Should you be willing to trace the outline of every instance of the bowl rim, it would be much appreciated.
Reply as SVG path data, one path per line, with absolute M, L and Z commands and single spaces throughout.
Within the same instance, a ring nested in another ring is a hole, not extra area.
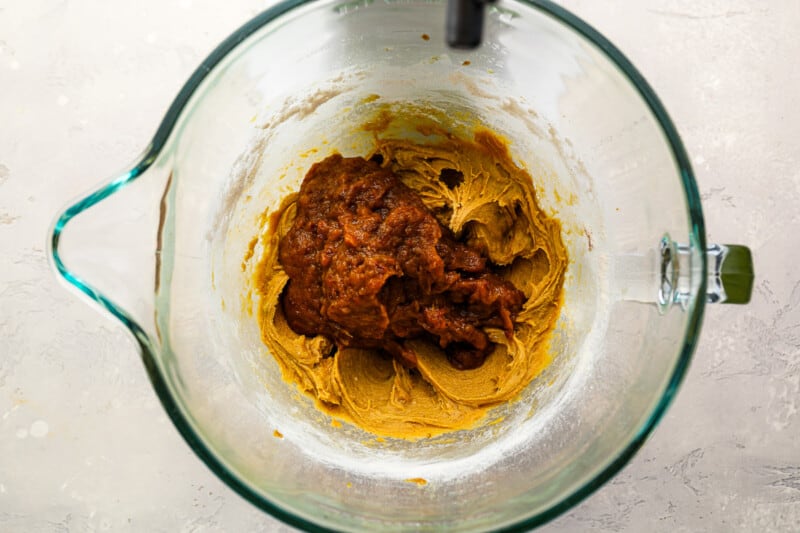
M 76 216 L 139 177 L 154 163 L 164 148 L 191 97 L 210 72 L 241 43 L 271 21 L 302 6 L 319 0 L 284 0 L 249 20 L 218 45 L 193 72 L 170 105 L 147 148 L 130 168 L 69 207 L 59 215 L 51 229 L 47 247 L 57 274 L 121 321 L 133 335 L 140 346 L 142 359 L 155 392 L 173 423 L 192 450 L 216 475 L 238 494 L 262 510 L 290 525 L 309 531 L 333 531 L 282 508 L 267 499 L 228 468 L 194 428 L 171 393 L 157 361 L 157 348 L 143 328 L 123 309 L 67 268 L 59 252 L 60 237 L 67 223 Z M 688 156 L 676 128 L 650 85 L 626 57 L 607 39 L 591 26 L 567 10 L 549 0 L 515 0 L 553 18 L 588 41 L 613 62 L 642 98 L 662 129 L 675 161 L 684 190 L 690 226 L 689 238 L 701 252 L 706 249 L 705 228 L 699 194 Z M 688 367 L 699 336 L 705 305 L 707 262 L 706 253 L 698 253 L 701 269 L 697 292 L 686 310 L 689 315 L 680 353 L 663 395 L 632 439 L 611 461 L 588 480 L 548 508 L 503 527 L 500 531 L 525 531 L 548 522 L 581 502 L 616 474 L 636 453 L 661 419 L 674 397 Z

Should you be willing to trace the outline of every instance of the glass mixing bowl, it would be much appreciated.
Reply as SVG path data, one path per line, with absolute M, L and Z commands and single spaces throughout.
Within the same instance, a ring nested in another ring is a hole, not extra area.
M 533 527 L 570 508 L 617 472 L 641 445 L 668 405 L 690 361 L 706 301 L 747 301 L 753 273 L 748 249 L 735 246 L 707 246 L 697 187 L 679 136 L 655 95 L 631 64 L 601 35 L 561 8 L 539 0 L 503 0 L 487 8 L 484 46 L 472 52 L 456 52 L 444 46 L 445 3 L 419 0 L 287 1 L 267 10 L 234 33 L 203 62 L 175 99 L 149 146 L 131 167 L 67 209 L 57 218 L 49 243 L 57 273 L 126 325 L 136 338 L 156 392 L 182 436 L 213 471 L 243 497 L 282 520 L 303 528 L 413 530 Z M 346 424 L 338 427 L 282 377 L 262 342 L 252 311 L 259 301 L 248 289 L 252 265 L 243 261 L 251 238 L 259 233 L 258 216 L 296 188 L 309 165 L 333 150 L 365 156 L 372 136 L 357 126 L 367 115 L 394 101 L 438 110 L 453 131 L 469 134 L 469 115 L 508 138 L 513 158 L 530 171 L 542 206 L 561 220 L 570 257 L 563 309 L 551 342 L 554 361 L 513 403 L 495 409 L 479 427 L 414 442 L 378 438 Z

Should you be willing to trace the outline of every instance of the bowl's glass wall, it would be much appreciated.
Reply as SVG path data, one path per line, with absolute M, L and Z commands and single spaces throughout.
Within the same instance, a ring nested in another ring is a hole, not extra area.
M 307 521 L 335 527 L 477 528 L 500 527 L 544 512 L 583 487 L 614 460 L 635 439 L 660 403 L 679 362 L 690 312 L 674 309 L 661 316 L 655 305 L 632 301 L 628 291 L 637 273 L 646 279 L 656 267 L 653 255 L 663 234 L 688 242 L 692 234 L 680 173 L 660 124 L 629 80 L 604 54 L 563 23 L 525 4 L 507 0 L 487 12 L 486 45 L 474 53 L 458 53 L 445 49 L 443 2 L 319 2 L 301 6 L 264 26 L 212 70 L 191 99 L 155 168 L 172 170 L 161 216 L 157 318 L 161 369 L 187 420 L 233 477 L 272 504 Z M 495 425 L 428 443 L 380 442 L 353 428 L 336 428 L 281 377 L 260 339 L 241 263 L 259 215 L 295 186 L 312 159 L 294 155 L 322 144 L 345 152 L 362 153 L 370 140 L 354 131 L 364 94 L 381 94 L 379 102 L 409 98 L 472 111 L 512 140 L 511 153 L 531 171 L 543 205 L 563 219 L 571 258 L 564 314 L 554 338 L 555 363 Z M 429 480 L 424 487 L 403 480 L 417 476 Z

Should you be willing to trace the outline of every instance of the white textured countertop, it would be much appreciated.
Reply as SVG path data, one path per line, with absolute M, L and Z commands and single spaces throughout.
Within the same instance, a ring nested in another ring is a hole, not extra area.
M 179 87 L 214 45 L 269 3 L 256 0 L 140 0 L 136 2 L 90 0 L 0 0 L 0 531 L 220 531 L 289 530 L 227 489 L 188 448 L 162 411 L 128 334 L 120 325 L 96 312 L 58 284 L 46 261 L 44 248 L 48 228 L 59 207 L 128 164 L 144 147 Z M 747 244 L 754 252 L 757 280 L 750 306 L 709 306 L 695 359 L 674 405 L 643 449 L 613 480 L 573 510 L 544 527 L 541 531 L 796 531 L 800 526 L 800 173 L 800 3 L 796 0 L 563 0 L 564 4 L 616 43 L 654 86 L 681 132 L 697 173 L 710 241 Z

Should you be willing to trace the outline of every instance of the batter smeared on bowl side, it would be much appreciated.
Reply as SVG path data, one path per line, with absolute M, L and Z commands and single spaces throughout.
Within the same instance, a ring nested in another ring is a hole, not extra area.
M 530 175 L 515 165 L 503 140 L 486 129 L 477 129 L 472 139 L 458 138 L 425 124 L 423 134 L 436 141 L 422 144 L 381 134 L 393 122 L 391 114 L 367 126 L 376 132 L 375 151 L 366 158 L 332 155 L 310 167 L 299 193 L 290 195 L 272 217 L 253 282 L 261 298 L 258 315 L 263 340 L 281 366 L 283 377 L 314 397 L 319 407 L 374 434 L 402 438 L 424 437 L 473 426 L 493 406 L 513 399 L 550 362 L 547 340 L 559 314 L 567 258 L 558 221 L 539 210 Z

